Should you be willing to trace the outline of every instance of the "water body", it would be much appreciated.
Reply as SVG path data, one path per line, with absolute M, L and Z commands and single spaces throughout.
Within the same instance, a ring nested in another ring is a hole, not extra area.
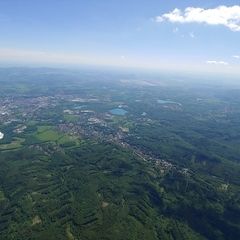
M 114 115 L 121 116 L 122 116 L 126 115 L 127 111 L 121 108 L 116 108 L 111 110 L 110 109 L 110 113 Z
M 4 135 L 1 131 L 0 134 L 0 140 L 4 138 Z
M 86 105 L 81 105 L 79 106 L 75 106 L 74 109 L 76 110 L 80 110 L 87 107 Z
M 175 104 L 182 105 L 180 103 L 168 100 L 160 100 L 162 99 L 156 101 L 160 104 Z

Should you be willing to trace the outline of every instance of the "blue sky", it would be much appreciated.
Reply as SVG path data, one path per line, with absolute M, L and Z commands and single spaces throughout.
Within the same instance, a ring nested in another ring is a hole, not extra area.
M 39 1 L 27 0 L 0 0 L 0 63 L 25 64 L 36 63 L 41 65 L 58 64 L 89 64 L 123 66 L 172 70 L 221 71 L 240 73 L 240 31 L 237 26 L 240 25 L 240 6 L 239 1 L 225 0 L 206 1 L 188 0 L 82 0 L 43 0 Z M 190 7 L 202 9 L 199 18 L 185 15 L 185 10 Z M 226 11 L 230 13 L 229 19 L 223 19 L 227 24 L 222 23 L 222 15 Z M 226 6 L 225 10 L 217 10 L 218 6 Z M 176 7 L 180 12 L 177 16 L 173 11 Z M 231 16 L 235 18 L 235 24 L 233 27 Z M 216 17 L 219 12 L 220 19 L 211 19 Z M 235 9 L 229 8 L 235 6 Z

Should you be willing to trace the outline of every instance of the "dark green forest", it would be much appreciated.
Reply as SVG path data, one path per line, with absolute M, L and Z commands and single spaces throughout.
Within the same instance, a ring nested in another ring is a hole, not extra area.
M 11 240 L 65 239 L 70 240 L 106 240 L 110 239 L 123 240 L 201 240 L 240 240 L 240 86 L 202 84 L 192 81 L 187 81 L 183 84 L 173 80 L 168 82 L 160 77 L 148 77 L 153 86 L 138 84 L 139 76 L 127 73 L 85 71 L 71 72 L 65 70 L 2 68 L 0 72 L 0 132 L 5 135 L 0 141 L 0 239 Z M 124 79 L 134 79 L 134 84 L 120 82 Z

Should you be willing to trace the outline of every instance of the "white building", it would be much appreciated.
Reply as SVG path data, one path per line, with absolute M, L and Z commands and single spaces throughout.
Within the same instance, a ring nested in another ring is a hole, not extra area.
M 0 134 L 0 140 L 4 138 L 4 135 L 1 131 Z

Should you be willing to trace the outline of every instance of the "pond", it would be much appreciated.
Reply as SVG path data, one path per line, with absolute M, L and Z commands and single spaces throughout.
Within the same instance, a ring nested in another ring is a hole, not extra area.
M 123 109 L 119 108 L 115 108 L 115 109 L 110 110 L 110 113 L 114 115 L 122 116 L 126 115 L 127 111 Z
M 160 104 L 175 104 L 182 105 L 180 103 L 168 100 L 160 100 L 162 99 L 156 101 Z

